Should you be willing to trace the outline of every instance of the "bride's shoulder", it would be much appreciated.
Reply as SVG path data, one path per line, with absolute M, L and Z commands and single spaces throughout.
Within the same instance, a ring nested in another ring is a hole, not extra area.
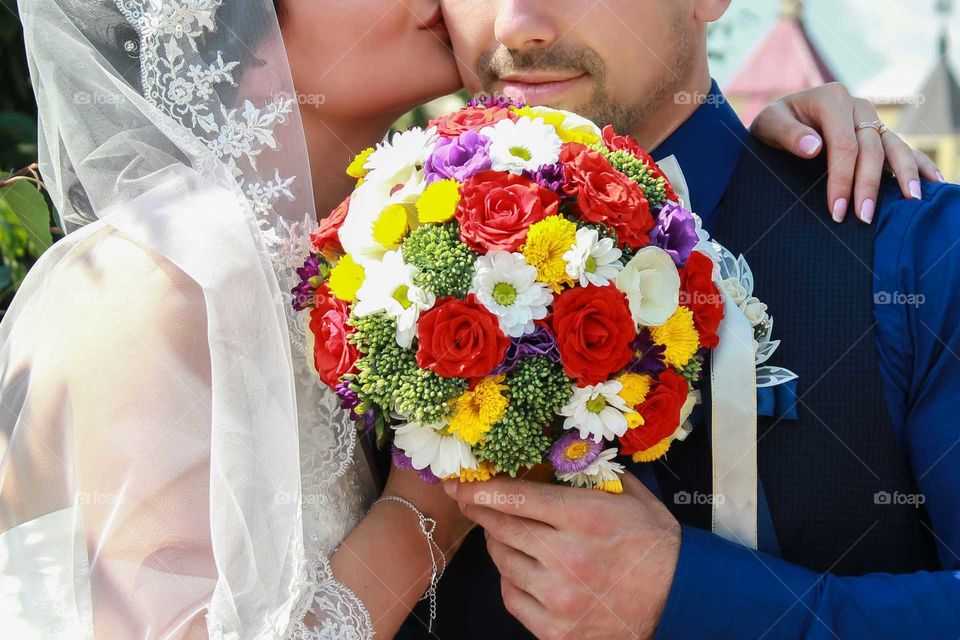
M 78 365 L 92 361 L 102 362 L 112 353 L 143 353 L 162 344 L 168 350 L 184 351 L 206 346 L 206 318 L 204 297 L 201 286 L 173 264 L 155 252 L 108 225 L 104 225 L 74 245 L 49 272 L 43 289 L 41 302 L 30 316 L 28 333 L 50 344 L 58 343 L 69 348 Z

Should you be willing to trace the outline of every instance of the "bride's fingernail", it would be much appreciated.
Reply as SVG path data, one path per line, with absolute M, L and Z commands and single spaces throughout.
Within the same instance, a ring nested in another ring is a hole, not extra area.
M 875 201 L 871 199 L 867 199 L 862 203 L 860 213 L 861 220 L 865 223 L 868 224 L 872 223 L 875 211 Z
M 915 199 L 922 199 L 921 184 L 918 180 L 914 180 L 909 183 L 909 191 L 911 195 Z
M 841 223 L 845 219 L 848 202 L 844 197 L 836 201 L 833 208 L 832 215 L 834 222 Z
M 937 171 L 936 174 L 937 177 L 940 183 L 946 183 L 946 180 L 943 174 L 939 171 Z
M 800 139 L 799 146 L 801 152 L 807 155 L 812 155 L 820 149 L 821 143 L 820 138 L 814 135 L 807 135 Z

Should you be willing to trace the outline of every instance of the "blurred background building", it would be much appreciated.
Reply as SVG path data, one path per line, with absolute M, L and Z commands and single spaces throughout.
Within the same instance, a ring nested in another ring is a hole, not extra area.
M 732 105 L 748 125 L 765 104 L 778 97 L 835 80 L 845 82 L 855 94 L 872 99 L 885 123 L 917 148 L 928 154 L 950 180 L 960 181 L 960 85 L 956 62 L 960 35 L 952 0 L 921 0 L 892 2 L 872 1 L 863 21 L 853 24 L 844 16 L 843 5 L 857 4 L 857 0 L 832 0 L 828 3 L 805 0 L 779 0 L 779 10 L 772 23 L 737 61 L 727 64 L 730 48 L 742 47 L 744 30 L 756 31 L 755 22 L 764 20 L 757 11 L 770 8 L 771 1 L 746 1 L 740 4 L 741 13 L 728 17 L 735 22 L 726 33 L 717 32 L 711 44 L 721 52 L 721 84 Z M 896 23 L 906 9 L 911 19 L 902 22 L 902 37 L 884 40 L 885 30 L 873 31 L 870 20 L 885 16 L 889 23 Z M 860 52 L 864 42 L 880 51 Z M 912 61 L 912 70 L 902 66 L 904 56 Z M 836 65 L 844 61 L 847 73 L 840 72 Z M 715 42 L 725 35 L 726 43 Z

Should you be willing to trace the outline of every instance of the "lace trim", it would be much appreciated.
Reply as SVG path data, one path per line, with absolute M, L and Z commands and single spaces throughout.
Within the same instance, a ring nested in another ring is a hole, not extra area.
M 292 627 L 285 640 L 371 640 L 374 636 L 374 628 L 369 613 L 361 600 L 347 587 L 334 578 L 328 561 L 323 557 L 315 557 L 308 560 L 306 581 L 314 586 L 306 592 L 294 611 Z M 314 625 L 308 625 L 304 619 L 311 613 L 314 619 Z
M 258 166 L 258 158 L 268 156 L 280 159 L 281 149 L 274 129 L 289 123 L 297 103 L 292 93 L 275 95 L 271 101 L 259 106 L 246 99 L 238 107 L 224 105 L 218 92 L 219 86 L 236 88 L 239 62 L 225 59 L 224 51 L 202 50 L 199 44 L 206 33 L 216 31 L 216 13 L 223 0 L 114 0 L 117 6 L 138 34 L 142 90 L 146 99 L 173 121 L 156 123 L 177 143 L 198 157 L 196 169 L 209 176 L 225 165 L 239 185 L 259 227 L 283 295 L 290 343 L 298 378 L 312 381 L 302 387 L 308 398 L 316 398 L 322 384 L 316 375 L 302 375 L 309 370 L 305 326 L 290 304 L 289 291 L 299 282 L 296 271 L 311 250 L 309 235 L 317 223 L 306 210 L 301 221 L 290 221 L 277 212 L 277 202 L 294 202 L 293 185 L 297 176 L 283 176 L 274 162 L 263 162 L 263 171 Z M 330 486 L 345 473 L 353 458 L 356 437 L 351 423 L 348 428 L 341 419 L 326 421 L 332 414 L 324 408 L 316 413 L 307 402 L 300 405 L 306 419 L 301 420 L 304 429 L 333 430 L 333 437 L 325 441 L 325 449 L 314 461 L 323 474 L 307 484 L 320 487 Z

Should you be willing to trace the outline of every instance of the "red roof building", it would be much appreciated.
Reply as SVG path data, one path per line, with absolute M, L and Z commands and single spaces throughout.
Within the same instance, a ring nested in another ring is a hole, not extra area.
M 791 93 L 834 81 L 836 77 L 809 37 L 803 25 L 804 0 L 784 0 L 779 19 L 762 41 L 756 46 L 735 76 L 726 85 L 724 92 L 747 126 L 765 105 L 778 98 Z

